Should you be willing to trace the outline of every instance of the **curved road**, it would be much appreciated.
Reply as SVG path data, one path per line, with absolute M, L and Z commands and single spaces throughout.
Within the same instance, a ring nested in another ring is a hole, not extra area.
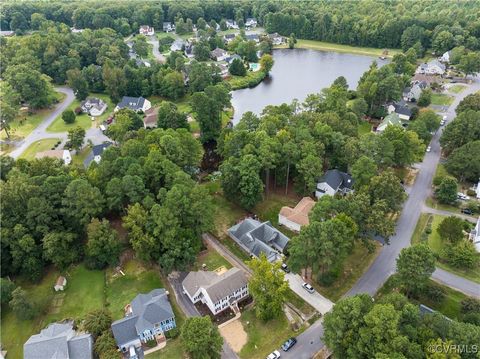
M 161 63 L 165 63 L 167 61 L 166 60 L 165 56 L 162 55 L 159 50 L 159 43 L 158 38 L 154 35 L 152 36 L 148 36 L 147 38 L 147 42 L 153 46 L 153 54 L 157 61 Z

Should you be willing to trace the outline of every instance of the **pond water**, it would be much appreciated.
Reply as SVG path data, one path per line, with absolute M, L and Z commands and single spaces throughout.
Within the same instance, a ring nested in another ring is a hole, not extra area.
M 251 111 L 259 115 L 266 105 L 279 105 L 283 103 L 291 103 L 292 99 L 304 100 L 308 94 L 320 92 L 324 88 L 329 87 L 337 77 L 342 76 L 346 78 L 350 88 L 355 89 L 361 76 L 369 67 L 373 61 L 377 61 L 379 67 L 388 62 L 375 57 L 351 54 L 303 49 L 280 49 L 273 52 L 275 62 L 269 78 L 267 78 L 255 88 L 238 90 L 232 93 L 232 104 L 235 110 L 233 124 L 237 124 L 244 112 Z

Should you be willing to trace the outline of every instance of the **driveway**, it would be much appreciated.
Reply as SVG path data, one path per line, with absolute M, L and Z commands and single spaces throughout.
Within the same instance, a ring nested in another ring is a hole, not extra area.
M 463 219 L 473 223 L 477 223 L 477 219 L 476 217 L 467 215 L 449 211 L 436 209 L 428 207 L 429 206 L 424 205 L 423 208 L 422 212 L 445 216 L 455 216 Z
M 480 284 L 458 276 L 450 272 L 444 270 L 440 268 L 436 268 L 435 272 L 432 275 L 432 279 L 437 282 L 452 288 L 456 289 L 461 292 L 469 296 L 475 297 L 480 299 Z
M 331 310 L 334 304 L 334 303 L 317 292 L 311 293 L 307 292 L 301 285 L 305 282 L 300 275 L 292 273 L 286 273 L 285 277 L 289 284 L 290 288 L 306 302 L 314 308 L 323 315 Z
M 153 49 L 153 54 L 157 61 L 161 63 L 165 63 L 167 61 L 166 60 L 165 56 L 162 55 L 159 50 L 159 43 L 158 38 L 154 35 L 152 36 L 148 36 L 147 38 L 147 42 L 152 45 Z

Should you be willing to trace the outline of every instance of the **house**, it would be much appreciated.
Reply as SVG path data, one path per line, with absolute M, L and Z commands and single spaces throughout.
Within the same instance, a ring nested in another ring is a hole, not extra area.
M 112 323 L 111 328 L 117 345 L 121 352 L 126 353 L 141 347 L 142 343 L 152 340 L 161 341 L 166 341 L 164 333 L 176 327 L 175 317 L 168 298 L 168 293 L 163 287 L 152 291 L 146 294 L 140 294 L 135 297 L 130 304 L 125 307 L 125 317 Z
M 281 254 L 289 242 L 289 238 L 272 226 L 270 222 L 264 222 L 262 223 L 252 218 L 246 218 L 245 220 L 231 227 L 228 231 L 229 236 L 245 251 L 255 257 L 259 257 L 262 252 L 271 263 L 281 259 Z
M 476 198 L 479 199 L 480 199 L 480 179 L 476 186 L 475 190 L 476 194 Z
M 277 33 L 271 33 L 273 34 L 268 34 L 268 38 L 271 40 L 273 45 L 280 45 L 284 43 L 285 42 L 285 38 Z
M 253 28 L 257 27 L 257 20 L 254 18 L 247 18 L 245 24 L 246 27 L 249 28 Z
M 141 25 L 139 29 L 139 33 L 146 36 L 153 36 L 155 32 L 154 33 L 154 28 L 150 26 L 146 25 Z
M 284 225 L 292 231 L 299 232 L 302 226 L 309 224 L 309 213 L 315 204 L 315 201 L 308 197 L 303 197 L 297 204 L 294 208 L 286 206 L 282 207 L 279 213 L 278 221 L 280 225 Z
M 85 30 L 83 29 L 76 29 L 75 27 L 71 27 L 70 29 L 72 33 L 81 33 Z
M 192 42 L 188 42 L 185 44 L 185 48 L 184 53 L 187 58 L 193 58 L 194 56 L 194 46 Z
M 59 159 L 63 161 L 65 165 L 69 165 L 72 161 L 72 159 L 71 154 L 69 150 L 63 150 L 57 149 L 59 150 L 48 150 L 40 152 L 38 152 L 35 156 L 36 159 L 47 158 L 45 157 L 51 158 L 55 158 Z
M 110 142 L 105 142 L 105 143 L 93 146 L 91 151 L 90 153 L 84 162 L 84 168 L 88 168 L 92 161 L 94 161 L 98 164 L 101 160 L 102 155 L 105 149 L 111 146 L 113 144 Z
M 73 321 L 67 321 L 62 323 L 53 323 L 48 326 L 37 334 L 31 336 L 25 343 L 23 347 L 23 359 L 55 358 L 76 359 L 93 359 L 93 339 L 91 334 L 85 333 L 80 333 L 73 329 Z
M 325 195 L 329 195 L 332 196 L 338 193 L 346 194 L 352 191 L 353 183 L 352 177 L 348 174 L 336 169 L 328 170 L 318 181 L 316 187 L 315 195 L 318 199 Z
M 226 25 L 228 29 L 239 29 L 239 27 L 235 21 L 231 19 L 227 19 L 226 21 Z
M 424 89 L 428 88 L 428 84 L 424 81 L 420 81 L 422 82 L 414 83 L 411 87 L 407 87 L 404 91 L 404 95 L 403 97 L 405 101 L 416 102 L 419 98 L 421 94 Z
M 441 75 L 445 74 L 446 66 L 436 59 L 433 60 L 429 61 L 428 63 L 424 63 L 420 64 L 416 71 L 416 73 L 429 75 Z
M 401 100 L 391 104 L 387 107 L 387 111 L 389 114 L 394 113 L 395 113 L 403 120 L 410 120 L 411 116 L 412 116 L 412 112 L 411 108 L 407 105 L 405 101 Z
M 220 73 L 223 79 L 227 78 L 229 75 L 229 69 L 227 64 L 223 63 L 220 63 L 217 65 L 220 69 Z
M 452 52 L 450 51 L 446 51 L 440 58 L 439 60 L 444 63 L 447 63 L 447 65 L 450 61 L 451 56 Z
M 15 35 L 15 32 L 13 31 L 7 30 L 4 30 L 0 31 L 0 37 L 10 37 Z
M 185 41 L 181 39 L 177 39 L 172 43 L 170 47 L 170 51 L 182 51 L 185 45 Z
M 246 34 L 245 36 L 247 41 L 253 41 L 257 43 L 261 40 L 260 39 L 258 34 Z
M 218 61 L 224 61 L 228 56 L 228 52 L 218 47 L 216 48 L 210 52 L 210 55 L 213 60 Z
M 92 116 L 96 117 L 99 116 L 103 114 L 107 108 L 107 104 L 102 100 L 98 98 L 87 98 L 87 99 L 81 102 L 80 106 L 83 112 L 89 114 L 87 115 Z
M 158 114 L 158 108 L 151 108 L 145 112 L 144 122 L 144 126 L 146 129 L 149 128 L 157 128 Z
M 425 82 L 429 88 L 433 83 L 437 83 L 439 81 L 437 77 L 433 75 L 417 74 L 415 74 L 411 82 L 413 84 L 421 82 Z
M 377 126 L 376 132 L 383 132 L 386 128 L 388 126 L 393 125 L 397 125 L 402 126 L 402 121 L 397 113 L 393 112 L 391 113 L 385 117 L 378 127 Z
M 163 31 L 166 32 L 171 32 L 175 30 L 175 25 L 170 22 L 163 22 Z
M 60 275 L 57 279 L 56 283 L 54 287 L 54 290 L 57 291 L 63 291 L 67 283 L 67 281 L 65 277 L 61 276 Z
M 469 236 L 469 238 L 472 242 L 474 245 L 477 252 L 480 252 L 480 216 L 478 219 L 475 227 L 471 232 Z
M 241 56 L 237 55 L 239 54 L 234 54 L 234 55 L 226 57 L 225 60 L 229 65 L 236 59 L 242 60 Z
M 122 102 L 118 103 L 114 111 L 116 112 L 121 109 L 126 108 L 130 109 L 136 112 L 144 112 L 151 108 L 151 102 L 148 100 L 142 97 L 132 97 L 124 96 L 121 101 Z
M 229 43 L 235 39 L 236 35 L 237 34 L 225 34 L 223 37 L 223 39 L 225 43 Z
M 238 309 L 237 303 L 249 295 L 248 286 L 248 282 L 245 273 L 241 270 L 237 268 L 232 268 L 220 275 L 211 271 L 206 271 L 190 272 L 185 278 L 182 283 L 183 291 L 193 304 L 200 302 L 206 305 L 214 316 L 228 308 L 232 308 L 235 313 Z

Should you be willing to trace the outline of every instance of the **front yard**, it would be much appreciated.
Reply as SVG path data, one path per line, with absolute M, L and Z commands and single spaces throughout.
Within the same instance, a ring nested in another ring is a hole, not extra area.
M 20 158 L 26 159 L 29 160 L 33 160 L 38 152 L 46 151 L 47 150 L 51 150 L 56 143 L 61 140 L 58 138 L 50 138 L 52 139 L 47 139 L 39 140 L 33 143 L 21 154 Z
M 447 106 L 449 105 L 453 102 L 454 98 L 451 96 L 444 94 L 440 94 L 434 93 L 432 94 L 431 103 L 433 105 Z

